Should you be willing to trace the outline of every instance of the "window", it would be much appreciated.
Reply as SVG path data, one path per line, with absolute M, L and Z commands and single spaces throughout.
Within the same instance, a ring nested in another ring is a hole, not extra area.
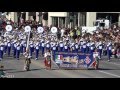
M 58 26 L 58 17 L 52 17 L 52 25 L 54 26 Z
M 64 27 L 65 25 L 65 17 L 52 17 L 52 25 L 58 27 Z
M 22 17 L 25 21 L 26 17 L 26 13 L 22 13 Z
M 80 13 L 80 24 L 81 26 L 85 26 L 86 24 L 86 13 L 82 13 L 84 12 Z
M 36 12 L 29 12 L 29 16 L 36 16 Z
M 65 17 L 59 17 L 59 27 L 64 27 L 65 25 Z
M 48 20 L 48 13 L 44 13 L 43 15 L 43 19 L 46 20 Z

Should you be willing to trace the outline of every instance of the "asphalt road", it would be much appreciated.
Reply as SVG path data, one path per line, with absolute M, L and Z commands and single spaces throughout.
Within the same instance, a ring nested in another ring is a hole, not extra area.
M 22 56 L 21 55 L 20 60 L 17 60 L 12 57 L 8 57 L 5 55 L 3 60 L 2 63 L 4 66 L 4 71 L 6 74 L 5 76 L 9 78 L 120 78 L 120 60 L 116 59 L 112 59 L 109 63 L 105 57 L 103 60 L 100 60 L 99 69 L 100 70 L 60 70 L 56 69 L 52 70 L 46 70 L 44 66 L 44 61 L 43 63 L 44 58 L 42 57 L 40 57 L 40 59 L 36 61 L 37 60 L 32 59 L 31 67 L 31 71 L 25 71 L 23 70 L 24 64 L 24 57 Z

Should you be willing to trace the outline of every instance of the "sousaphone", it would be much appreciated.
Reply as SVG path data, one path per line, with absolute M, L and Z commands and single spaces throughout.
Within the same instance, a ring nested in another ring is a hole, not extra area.
M 56 34 L 58 30 L 57 29 L 56 27 L 52 27 L 51 30 L 52 34 Z
M 44 30 L 43 27 L 38 27 L 37 30 L 38 33 L 43 33 Z

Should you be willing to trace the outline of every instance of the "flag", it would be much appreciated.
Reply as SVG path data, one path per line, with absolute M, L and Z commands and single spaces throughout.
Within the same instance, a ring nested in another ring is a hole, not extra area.
M 62 60 L 63 58 L 63 56 L 61 55 L 56 55 L 56 59 L 58 60 Z

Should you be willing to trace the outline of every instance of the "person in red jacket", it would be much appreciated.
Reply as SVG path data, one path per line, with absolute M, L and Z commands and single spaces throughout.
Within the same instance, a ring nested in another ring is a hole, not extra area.
M 44 61 L 46 69 L 51 69 L 51 55 L 50 50 L 47 50 L 44 55 L 45 59 Z
M 97 47 L 93 53 L 93 59 L 95 59 L 95 63 L 94 61 L 93 66 L 95 69 L 98 69 L 99 63 L 99 58 L 100 56 L 98 50 L 97 49 Z

